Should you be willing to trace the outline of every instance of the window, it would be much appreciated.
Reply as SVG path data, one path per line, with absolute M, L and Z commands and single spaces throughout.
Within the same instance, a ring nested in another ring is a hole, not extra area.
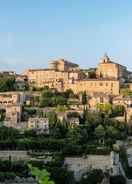
M 104 103 L 104 101 L 103 97 L 100 97 L 100 103 Z

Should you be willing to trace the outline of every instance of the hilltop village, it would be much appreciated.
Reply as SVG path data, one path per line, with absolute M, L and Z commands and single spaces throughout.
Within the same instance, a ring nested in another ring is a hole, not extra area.
M 32 177 L 27 170 L 27 163 L 40 169 L 45 169 L 50 175 L 50 179 L 56 184 L 94 184 L 98 183 L 103 184 L 111 184 L 117 181 L 123 184 L 132 182 L 132 148 L 131 144 L 132 128 L 132 72 L 127 70 L 127 68 L 113 61 L 105 54 L 100 60 L 97 68 L 81 69 L 78 64 L 62 59 L 49 62 L 49 69 L 28 69 L 21 74 L 17 74 L 12 71 L 6 71 L 0 72 L 0 151 L 0 182 L 11 179 L 20 183 L 37 183 L 36 178 Z M 5 162 L 10 162 L 10 171 L 4 166 Z M 19 169 L 16 171 L 15 163 Z M 24 161 L 24 165 L 19 163 Z
M 23 111 L 22 106 L 38 108 L 42 106 L 42 110 L 51 111 L 49 110 L 54 109 L 54 105 L 50 103 L 50 100 L 46 99 L 42 99 L 43 94 L 43 90 L 49 90 L 52 94 L 54 98 L 60 95 L 61 98 L 56 99 L 56 105 L 60 107 L 60 110 L 64 119 L 67 111 L 74 111 L 80 113 L 86 108 L 90 111 L 98 111 L 108 105 L 112 107 L 120 106 L 124 111 L 122 118 L 120 117 L 116 117 L 131 124 L 132 114 L 132 73 L 128 71 L 126 67 L 114 62 L 105 54 L 101 59 L 97 67 L 98 68 L 84 69 L 80 69 L 78 65 L 67 61 L 63 59 L 58 60 L 50 62 L 51 66 L 47 69 L 29 69 L 23 72 L 21 75 L 11 71 L 7 72 L 3 72 L 0 74 L 9 78 L 14 78 L 14 83 L 12 83 L 12 89 L 6 90 L 0 93 L 0 104 L 5 110 L 5 124 L 12 127 L 23 126 L 22 119 Z M 62 99 L 63 93 L 67 93 L 67 96 Z M 60 104 L 57 104 L 57 100 L 60 100 Z M 70 98 L 67 98 L 68 94 Z M 67 110 L 62 111 L 66 108 Z M 60 115 L 58 112 L 58 116 Z M 3 91 L 4 89 L 0 90 Z

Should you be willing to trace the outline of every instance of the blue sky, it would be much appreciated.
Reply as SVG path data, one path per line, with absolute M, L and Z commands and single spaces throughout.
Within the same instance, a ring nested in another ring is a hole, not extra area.
M 125 65 L 132 70 L 132 0 L 0 0 L 0 70 L 8 69 L 17 70 L 15 71 L 20 72 L 27 68 L 38 68 L 47 67 L 49 60 L 60 58 L 64 58 L 79 64 L 82 68 L 87 67 L 92 67 L 97 65 L 101 56 L 106 52 L 115 61 Z

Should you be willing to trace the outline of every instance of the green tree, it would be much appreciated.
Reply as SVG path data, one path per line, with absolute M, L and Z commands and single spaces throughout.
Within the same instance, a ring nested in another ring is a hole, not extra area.
M 0 92 L 9 91 L 11 91 L 15 89 L 15 77 L 14 76 L 2 75 L 4 76 L 0 76 Z
M 74 92 L 70 89 L 67 89 L 64 94 L 66 98 L 74 98 L 75 96 Z
M 0 109 L 0 121 L 3 121 L 5 118 L 5 110 L 4 109 Z
M 41 117 L 45 117 L 45 115 L 42 109 L 39 108 L 39 110 L 38 108 L 36 112 L 37 116 Z
M 116 129 L 116 128 L 112 126 L 108 126 L 106 130 L 106 133 L 108 137 L 114 138 L 118 138 L 120 134 L 121 133 L 117 130 L 119 129 Z
M 52 106 L 52 99 L 48 97 L 43 97 L 42 95 L 39 99 L 39 107 L 48 107 Z
M 103 181 L 104 176 L 102 170 L 92 170 L 92 171 L 83 177 L 82 178 L 79 184 L 97 184 L 101 183 L 102 179 Z
M 122 176 L 114 176 L 110 178 L 110 184 L 126 184 L 126 179 Z
M 82 91 L 82 104 L 85 105 L 87 104 L 87 95 L 85 90 L 83 93 Z
M 110 103 L 106 103 L 104 104 L 97 104 L 97 108 L 99 111 L 108 115 L 111 115 L 112 111 L 112 105 Z
M 85 122 L 85 124 L 91 127 L 94 127 L 95 128 L 98 124 L 102 122 L 101 114 L 99 113 L 97 113 L 93 112 L 93 113 L 88 111 L 88 109 L 86 108 L 84 108 L 83 115 L 83 122 Z
M 128 88 L 123 88 L 122 90 L 121 88 L 121 93 L 124 97 L 131 96 L 132 96 L 132 91 Z
M 63 105 L 67 104 L 66 103 L 66 99 L 62 96 L 56 96 L 52 97 L 52 106 Z
M 60 184 L 75 184 L 74 177 L 73 178 L 73 173 L 72 172 L 67 170 L 66 168 L 58 167 L 57 168 L 53 168 L 52 176 L 55 182 L 55 183 Z
M 104 137 L 105 133 L 105 129 L 104 128 L 101 124 L 99 125 L 95 128 L 95 135 L 99 138 Z
M 50 127 L 56 127 L 58 122 L 57 115 L 54 111 L 51 111 L 47 113 L 46 116 L 49 120 L 49 123 Z
M 54 184 L 54 182 L 50 180 L 49 176 L 50 178 L 50 176 L 49 172 L 45 169 L 40 170 L 36 167 L 34 167 L 30 164 L 28 164 L 28 166 L 33 176 L 36 176 L 37 180 L 38 178 L 39 184 Z
M 68 140 L 69 140 L 70 144 L 74 144 L 72 145 L 77 144 L 80 142 L 81 136 L 79 129 L 80 128 L 76 128 L 72 129 L 69 129 L 67 136 Z
M 123 116 L 125 111 L 125 109 L 123 105 L 117 105 L 113 107 L 112 110 L 112 115 L 115 116 Z
M 48 98 L 49 98 L 53 96 L 53 93 L 49 88 L 45 87 L 44 88 L 41 95 L 43 96 L 41 97 Z
M 0 130 L 0 141 L 3 140 L 14 140 L 18 137 L 19 133 L 19 131 L 18 130 L 13 128 L 1 127 Z

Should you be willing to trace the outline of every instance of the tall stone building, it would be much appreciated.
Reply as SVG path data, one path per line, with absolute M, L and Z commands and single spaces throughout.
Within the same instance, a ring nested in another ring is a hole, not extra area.
M 57 60 L 50 62 L 51 68 L 57 71 L 78 71 L 79 69 L 79 65 L 78 65 L 74 63 L 72 63 L 66 60 L 62 59 L 58 60 Z
M 127 71 L 126 67 L 123 66 L 110 60 L 110 59 L 107 55 L 106 53 L 103 58 L 101 58 L 100 62 L 97 68 L 96 73 L 97 78 L 101 78 L 114 79 L 118 79 L 116 80 L 120 79 L 119 80 L 126 77 L 127 73 Z

